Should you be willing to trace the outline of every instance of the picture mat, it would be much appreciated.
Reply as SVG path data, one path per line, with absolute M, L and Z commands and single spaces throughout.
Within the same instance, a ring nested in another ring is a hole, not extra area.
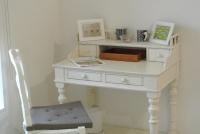
M 88 20 L 82 20 L 78 21 L 78 25 L 79 39 L 81 41 L 85 41 L 100 40 L 105 40 L 105 34 L 104 23 L 103 19 L 92 19 Z
M 153 39 L 154 37 L 154 39 L 163 40 L 167 40 L 168 34 L 169 36 L 170 28 L 169 26 L 165 26 L 157 25 L 156 28 L 154 35 Z
M 84 23 L 86 24 L 82 24 L 83 33 L 83 37 L 96 37 L 101 36 L 102 32 L 101 34 L 101 24 L 99 23 Z
M 169 42 L 173 32 L 175 25 L 174 23 L 166 22 L 159 21 L 154 24 L 150 38 L 150 42 L 155 43 L 156 43 L 164 45 L 169 45 Z M 169 31 L 168 29 L 169 27 Z

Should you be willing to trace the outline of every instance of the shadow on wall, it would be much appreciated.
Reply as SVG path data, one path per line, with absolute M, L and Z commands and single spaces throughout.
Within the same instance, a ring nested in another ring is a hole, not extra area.
M 66 59 L 70 51 L 74 49 L 72 48 L 75 48 L 75 45 L 60 44 L 55 44 L 54 47 L 54 58 L 53 63 L 55 63 L 63 60 Z
M 58 95 L 57 91 L 55 89 L 55 85 L 53 81 L 54 80 L 54 76 L 53 72 L 52 73 L 45 77 L 47 78 L 39 84 L 35 86 L 31 87 L 31 97 L 32 105 L 35 106 L 42 106 L 49 105 L 58 104 L 56 96 Z M 52 72 L 53 70 L 53 69 L 52 67 Z
M 198 128 L 199 121 L 200 117 L 200 109 L 196 107 L 199 103 L 200 99 L 199 95 L 200 93 L 199 86 L 199 75 L 200 63 L 198 58 L 200 57 L 200 52 L 199 54 L 200 46 L 200 25 L 198 25 L 198 27 L 191 24 L 189 26 L 189 24 L 186 26 L 180 26 L 180 28 L 179 28 L 181 36 L 180 35 L 181 55 L 180 76 L 180 85 L 178 95 L 178 126 L 181 134 L 182 133 L 187 133 L 198 134 L 200 133 L 200 129 L 192 129 L 194 128 Z M 192 23 L 197 23 L 195 22 L 189 22 Z
M 3 134 L 22 134 L 23 133 L 23 129 L 20 130 L 16 128 L 14 128 L 10 125 L 8 121 L 6 122 L 3 123 L 5 124 L 1 124 L 0 127 L 0 133 Z M 9 129 L 8 130 L 8 128 L 9 128 Z

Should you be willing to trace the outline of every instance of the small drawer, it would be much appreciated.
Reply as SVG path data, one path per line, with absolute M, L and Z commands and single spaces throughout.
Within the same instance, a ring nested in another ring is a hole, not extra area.
M 149 60 L 152 61 L 165 62 L 170 54 L 170 50 L 166 49 L 149 49 Z
M 143 85 L 143 79 L 141 77 L 133 76 L 120 75 L 110 74 L 106 74 L 106 82 L 109 83 L 117 84 L 132 85 L 139 86 Z
M 66 77 L 69 79 L 86 80 L 87 81 L 101 81 L 101 73 L 92 72 L 88 71 L 76 70 L 68 70 L 66 71 L 67 73 Z

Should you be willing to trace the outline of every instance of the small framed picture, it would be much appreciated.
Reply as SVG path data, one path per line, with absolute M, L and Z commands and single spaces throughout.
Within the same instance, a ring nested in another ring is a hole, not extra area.
M 170 38 L 172 35 L 174 28 L 175 24 L 173 23 L 168 22 L 164 22 L 158 21 L 160 22 L 156 22 L 153 27 L 150 39 L 150 42 L 157 43 L 165 45 L 169 45 Z
M 101 40 L 105 39 L 105 34 L 104 23 L 103 19 L 92 19 L 88 20 L 82 20 L 78 21 L 78 25 L 79 39 L 81 41 L 99 40 Z

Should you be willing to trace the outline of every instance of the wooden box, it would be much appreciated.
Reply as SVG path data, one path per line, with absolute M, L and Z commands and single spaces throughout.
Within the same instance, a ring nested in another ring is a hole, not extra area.
M 123 61 L 136 62 L 140 61 L 141 60 L 146 58 L 146 50 L 136 49 L 120 48 L 113 48 L 105 50 L 101 52 L 100 53 L 100 59 L 109 60 Z

